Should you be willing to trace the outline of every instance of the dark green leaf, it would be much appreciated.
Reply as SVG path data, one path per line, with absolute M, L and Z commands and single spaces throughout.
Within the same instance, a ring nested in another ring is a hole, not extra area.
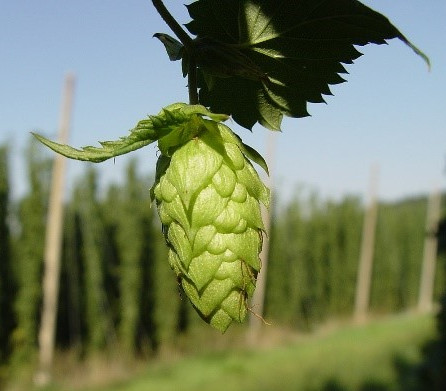
M 355 48 L 369 43 L 385 44 L 388 39 L 398 38 L 408 45 L 428 63 L 427 57 L 407 40 L 397 28 L 393 26 L 387 18 L 356 0 L 219 0 L 197 0 L 187 7 L 193 20 L 186 27 L 197 36 L 195 43 L 195 54 L 199 68 L 200 103 L 215 111 L 232 115 L 235 121 L 249 129 L 257 122 L 271 129 L 279 129 L 283 114 L 293 117 L 307 117 L 307 102 L 324 102 L 323 95 L 331 95 L 329 86 L 343 82 L 342 74 L 348 73 L 342 64 L 350 64 L 361 55 Z
M 182 59 L 183 55 L 183 50 L 184 48 L 181 42 L 172 37 L 167 34 L 161 33 L 157 33 L 153 35 L 155 36 L 154 37 L 158 38 L 163 44 L 164 45 L 170 60 L 172 61 L 176 61 Z

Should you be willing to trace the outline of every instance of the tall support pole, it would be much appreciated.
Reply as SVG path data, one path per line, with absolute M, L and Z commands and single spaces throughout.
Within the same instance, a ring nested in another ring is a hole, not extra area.
M 369 204 L 366 209 L 363 226 L 361 248 L 356 287 L 354 314 L 354 321 L 360 323 L 366 321 L 369 304 L 373 265 L 373 261 L 375 242 L 375 236 L 378 204 L 377 201 L 377 194 L 379 171 L 378 166 L 374 165 L 371 169 L 369 191 Z
M 40 329 L 38 338 L 39 342 L 39 366 L 35 378 L 36 384 L 43 386 L 48 384 L 51 380 L 51 369 L 54 353 L 56 321 L 59 287 L 60 262 L 62 243 L 63 211 L 63 195 L 65 176 L 66 158 L 57 154 L 54 159 L 48 210 L 45 241 L 43 287 L 43 304 Z M 67 74 L 65 79 L 59 129 L 58 142 L 64 144 L 68 142 L 70 119 L 71 119 L 74 85 L 75 79 L 73 74 Z
M 251 311 L 249 322 L 249 332 L 248 339 L 250 343 L 255 343 L 258 339 L 263 319 L 268 265 L 269 245 L 269 239 L 271 224 L 271 212 L 273 197 L 273 181 L 275 148 L 275 133 L 271 132 L 268 132 L 266 159 L 269 166 L 269 176 L 267 181 L 265 181 L 267 186 L 271 191 L 270 209 L 262 207 L 262 218 L 264 223 L 266 236 L 264 234 L 262 250 L 260 254 L 261 269 L 257 279 L 256 286 L 251 302 Z
M 423 312 L 428 312 L 432 310 L 433 304 L 433 298 L 435 274 L 437 251 L 437 233 L 441 210 L 441 193 L 437 190 L 429 195 L 428 203 L 425 230 L 425 235 L 423 257 L 420 284 L 418 306 L 418 311 Z

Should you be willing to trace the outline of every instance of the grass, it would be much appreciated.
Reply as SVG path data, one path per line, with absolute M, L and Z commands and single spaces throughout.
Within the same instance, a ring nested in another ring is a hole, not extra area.
M 177 391 L 200 390 L 224 391 L 251 390 L 260 391 L 264 390 L 341 391 L 352 390 L 371 391 L 400 390 L 406 372 L 420 357 L 420 348 L 424 342 L 434 335 L 434 321 L 431 316 L 401 315 L 373 322 L 365 326 L 348 326 L 337 330 L 327 331 L 315 336 L 300 338 L 288 344 L 274 347 L 249 349 L 241 349 L 182 358 L 173 362 L 152 362 L 142 374 L 130 380 L 107 387 L 90 389 L 88 391 Z

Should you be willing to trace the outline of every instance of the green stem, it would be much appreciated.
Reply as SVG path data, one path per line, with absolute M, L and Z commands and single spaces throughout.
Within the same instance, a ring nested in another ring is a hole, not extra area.
M 185 50 L 187 50 L 189 55 L 189 61 L 188 80 L 189 102 L 191 104 L 198 104 L 198 96 L 197 87 L 198 89 L 196 70 L 196 62 L 193 53 L 193 41 L 192 39 L 173 17 L 165 6 L 162 0 L 151 0 L 154 6 L 162 18 L 175 34 L 184 46 Z
M 194 57 L 190 55 L 189 60 L 188 80 L 189 102 L 191 105 L 198 104 L 199 102 L 198 94 L 197 89 L 197 75 L 196 62 Z
M 192 39 L 179 24 L 170 13 L 165 6 L 161 0 L 151 0 L 154 6 L 162 18 L 171 29 L 186 48 L 191 47 L 192 43 Z

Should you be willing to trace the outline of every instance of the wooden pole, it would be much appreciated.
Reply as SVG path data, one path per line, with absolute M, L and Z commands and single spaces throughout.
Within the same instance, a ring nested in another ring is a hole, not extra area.
M 425 235 L 423 257 L 420 284 L 418 306 L 418 311 L 423 312 L 428 312 L 432 310 L 436 262 L 437 254 L 437 245 L 438 241 L 437 237 L 437 233 L 441 210 L 441 197 L 440 193 L 437 189 L 429 195 L 425 228 L 426 230 Z
M 57 154 L 54 159 L 47 220 L 45 241 L 43 287 L 43 304 L 39 337 L 39 366 L 34 381 L 40 386 L 47 385 L 51 380 L 51 369 L 54 352 L 56 322 L 59 288 L 60 260 L 62 244 L 63 210 L 63 194 L 65 175 L 66 158 Z M 69 127 L 70 123 L 75 79 L 73 74 L 67 74 L 65 80 L 59 130 L 58 142 L 64 144 L 68 143 Z
M 249 342 L 253 344 L 257 341 L 261 328 L 264 311 L 264 305 L 266 290 L 266 285 L 268 265 L 269 245 L 269 239 L 271 224 L 271 212 L 273 197 L 273 193 L 272 189 L 273 183 L 273 166 L 275 151 L 275 133 L 271 132 L 268 132 L 266 159 L 269 166 L 269 176 L 267 181 L 265 181 L 271 192 L 270 208 L 269 209 L 262 207 L 262 217 L 265 227 L 266 236 L 264 234 L 262 250 L 260 254 L 261 268 L 260 272 L 257 278 L 256 287 L 251 302 L 251 311 L 249 321 L 249 334 L 248 338 Z
M 354 321 L 360 323 L 364 322 L 367 317 L 370 295 L 373 265 L 373 261 L 375 241 L 375 236 L 377 217 L 377 194 L 379 171 L 378 166 L 374 165 L 371 169 L 370 175 L 369 196 L 369 204 L 365 212 L 362 235 L 361 250 L 357 277 L 355 301 L 354 314 Z

